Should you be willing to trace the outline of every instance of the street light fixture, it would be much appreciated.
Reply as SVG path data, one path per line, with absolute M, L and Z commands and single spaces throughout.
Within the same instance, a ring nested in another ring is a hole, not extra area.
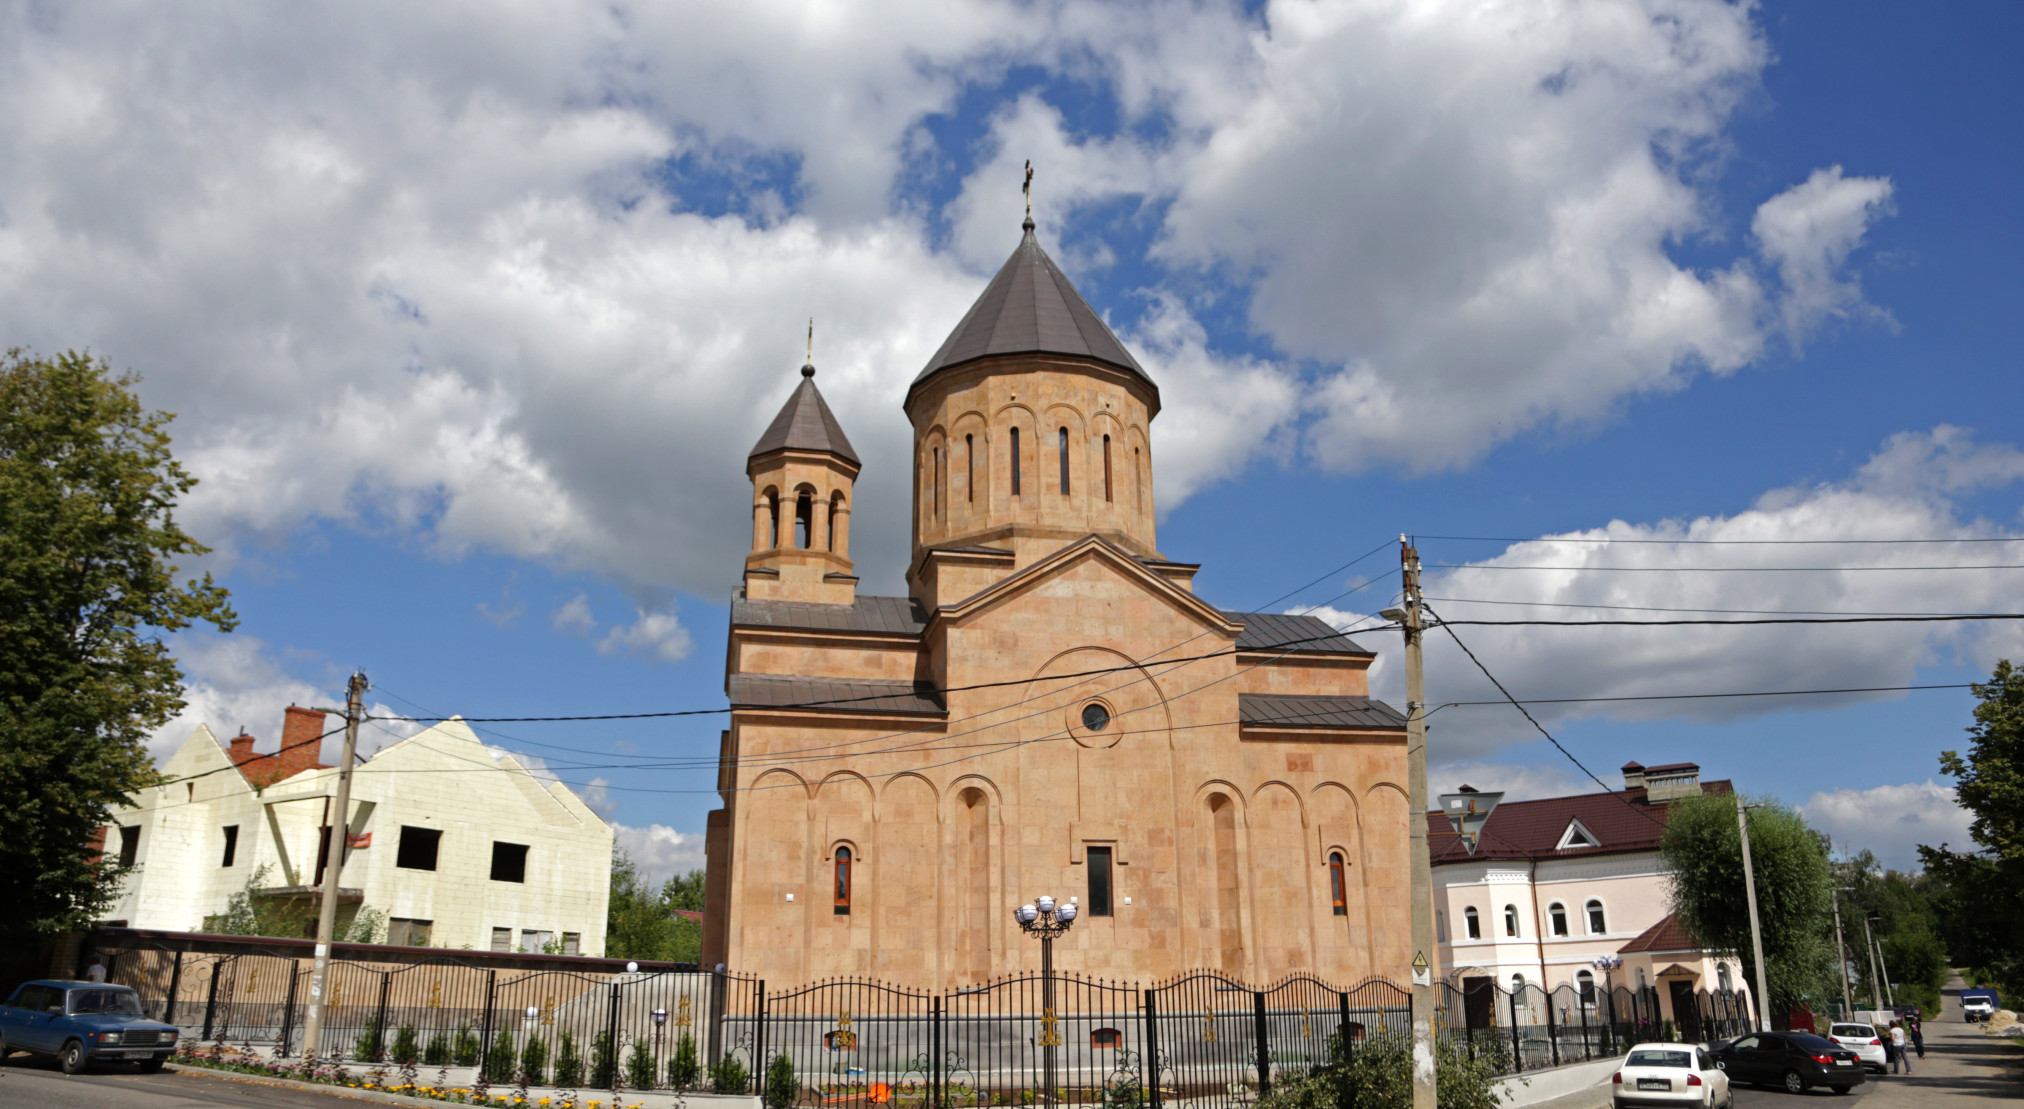
M 1614 1026 L 1614 1004 L 1612 975 L 1614 971 L 1621 968 L 1623 961 L 1619 955 L 1605 954 L 1593 958 L 1590 964 L 1604 974 L 1604 989 L 1603 998 L 1608 1004 L 1608 1014 L 1605 1020 L 1605 1026 L 1613 1030 Z M 1601 1010 L 1598 1005 L 1599 1016 Z
M 1055 1049 L 1061 1043 L 1054 1008 L 1052 945 L 1055 938 L 1067 932 L 1078 916 L 1076 897 L 1059 904 L 1050 895 L 1043 895 L 1013 910 L 1013 914 L 1022 931 L 1040 939 L 1042 947 L 1043 1021 L 1039 1045 L 1043 1051 L 1044 1104 L 1056 1105 Z

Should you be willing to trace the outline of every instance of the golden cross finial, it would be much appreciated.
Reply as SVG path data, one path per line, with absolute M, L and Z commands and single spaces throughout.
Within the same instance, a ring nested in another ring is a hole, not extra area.
M 1032 210 L 1031 203 L 1031 196 L 1034 173 L 1030 159 L 1025 162 L 1024 181 L 1021 189 L 1025 196 L 1026 216 L 1030 219 Z
M 813 320 L 811 316 L 808 326 L 807 349 L 807 361 L 812 365 L 812 348 Z

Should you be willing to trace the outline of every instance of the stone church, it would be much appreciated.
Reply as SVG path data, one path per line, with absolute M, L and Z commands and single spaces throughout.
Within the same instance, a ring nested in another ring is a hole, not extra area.
M 1167 558 L 1156 544 L 1151 425 L 1161 410 L 1161 390 L 1038 244 L 1030 217 L 1018 247 L 909 388 L 903 408 L 913 428 L 912 539 L 906 596 L 860 595 L 850 553 L 852 496 L 861 461 L 818 389 L 812 365 L 749 456 L 753 541 L 730 617 L 726 688 L 734 712 L 722 739 L 719 784 L 725 807 L 710 814 L 704 960 L 781 985 L 852 974 L 944 990 L 1039 967 L 1040 944 L 1020 931 L 1012 909 L 1043 894 L 1076 899 L 1081 916 L 1054 949 L 1057 970 L 1148 982 L 1202 967 L 1261 983 L 1302 970 L 1348 986 L 1368 976 L 1409 977 L 1407 757 L 1403 716 L 1367 695 L 1373 653 L 1314 617 L 1227 611 L 1192 591 L 1198 565 Z

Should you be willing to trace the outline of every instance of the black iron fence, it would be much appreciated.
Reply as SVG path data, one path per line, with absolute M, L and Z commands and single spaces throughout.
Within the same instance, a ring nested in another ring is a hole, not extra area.
M 1175 1100 L 1212 1109 L 1239 1104 L 1330 1061 L 1332 1052 L 1402 1048 L 1410 1040 L 1410 994 L 1392 982 L 1375 978 L 1346 989 L 1302 973 L 1260 988 L 1216 972 L 1193 973 L 1151 987 L 1069 975 L 1007 977 L 946 993 L 865 979 L 839 979 L 782 989 L 740 975 L 682 970 L 515 970 L 449 957 L 396 966 L 333 958 L 320 1058 L 449 1069 L 452 1080 L 602 1089 L 681 1088 L 757 1094 L 777 1059 L 792 1063 L 797 1103 L 812 1109 L 925 1109 L 1078 1104 L 1159 1109 Z M 1503 988 L 1485 977 L 1436 987 L 1437 1025 L 1456 1047 L 1504 1074 L 1618 1056 L 1635 1043 L 1657 1040 L 1710 1041 L 1740 1035 L 1748 1026 L 1747 1000 L 1730 992 L 1643 989 Z M 183 1026 L 187 1038 L 259 1047 L 279 1056 L 301 1055 L 309 970 L 307 960 L 264 954 L 207 954 L 137 949 L 115 953 L 113 979 L 138 988 L 149 1015 Z

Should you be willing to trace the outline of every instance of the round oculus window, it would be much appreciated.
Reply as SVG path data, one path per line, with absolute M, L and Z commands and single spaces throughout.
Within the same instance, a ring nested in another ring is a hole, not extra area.
M 1110 711 L 1100 703 L 1093 702 L 1088 704 L 1083 708 L 1081 716 L 1082 723 L 1085 729 L 1091 732 L 1100 732 L 1107 726 L 1111 719 Z

